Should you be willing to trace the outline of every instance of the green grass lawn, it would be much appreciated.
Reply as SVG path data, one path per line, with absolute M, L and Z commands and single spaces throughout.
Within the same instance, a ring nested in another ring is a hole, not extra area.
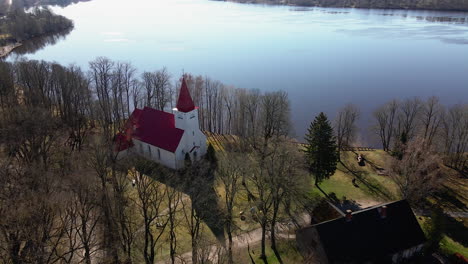
M 347 151 L 341 152 L 341 161 L 338 165 L 335 174 L 328 179 L 323 181 L 319 186 L 328 194 L 334 193 L 338 199 L 354 200 L 359 204 L 364 207 L 376 204 L 387 202 L 398 199 L 397 191 L 397 187 L 393 181 L 388 176 L 378 175 L 376 167 L 386 169 L 384 165 L 388 162 L 389 156 L 386 152 L 379 150 L 368 151 L 360 153 L 365 157 L 366 161 L 365 166 L 359 166 L 356 159 L 356 152 Z M 312 192 L 317 194 L 321 194 L 320 190 L 314 188 Z M 355 177 L 357 186 L 353 185 L 352 181 Z
M 282 259 L 284 263 L 288 264 L 303 263 L 303 258 L 297 250 L 295 240 L 281 239 L 277 241 L 278 250 Z M 233 254 L 235 263 L 251 263 L 247 248 L 239 248 L 234 250 Z M 260 258 L 261 248 L 260 242 L 250 246 L 250 252 L 252 257 L 256 263 L 263 263 Z M 266 251 L 267 260 L 269 264 L 275 264 L 279 263 L 274 253 L 271 249 L 268 242 L 267 244 Z
M 459 253 L 468 258 L 468 248 L 450 238 L 449 236 L 445 235 L 441 241 L 439 245 L 440 245 L 440 249 L 445 255 L 449 256 L 455 253 Z

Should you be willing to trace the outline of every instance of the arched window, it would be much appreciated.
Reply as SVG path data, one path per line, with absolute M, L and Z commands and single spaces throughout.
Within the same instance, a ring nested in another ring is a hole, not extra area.
M 160 160 L 161 159 L 161 155 L 159 147 L 157 153 L 158 151 L 158 159 Z
M 150 157 L 152 157 L 151 148 L 148 144 L 148 152 Z

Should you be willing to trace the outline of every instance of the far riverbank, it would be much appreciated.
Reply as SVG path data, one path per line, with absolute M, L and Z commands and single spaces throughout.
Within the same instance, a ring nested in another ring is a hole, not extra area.
M 444 11 L 457 11 L 468 12 L 468 1 L 462 0 L 452 0 L 448 1 L 444 0 L 400 0 L 396 1 L 376 0 L 371 1 L 365 0 L 287 0 L 225 0 L 230 2 L 260 4 L 284 5 L 310 7 L 322 7 L 345 8 L 381 9 L 423 10 Z

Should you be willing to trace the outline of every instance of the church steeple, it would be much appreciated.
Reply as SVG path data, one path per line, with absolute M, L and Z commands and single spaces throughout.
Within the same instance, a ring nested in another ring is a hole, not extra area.
M 180 91 L 178 100 L 176 106 L 176 107 L 178 111 L 186 113 L 194 110 L 195 106 L 189 92 L 185 79 L 185 77 L 183 77 Z

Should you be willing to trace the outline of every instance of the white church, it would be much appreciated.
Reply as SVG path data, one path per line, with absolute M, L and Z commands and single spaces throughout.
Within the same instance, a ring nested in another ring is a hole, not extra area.
M 136 154 L 166 166 L 173 169 L 179 169 L 183 167 L 186 154 L 188 153 L 192 161 L 198 160 L 206 153 L 207 149 L 206 137 L 199 127 L 198 108 L 194 104 L 189 92 L 185 79 L 183 78 L 178 100 L 175 108 L 170 112 L 161 111 L 148 107 L 141 109 L 136 108 L 125 125 L 125 131 L 116 135 L 116 150 L 121 154 Z

